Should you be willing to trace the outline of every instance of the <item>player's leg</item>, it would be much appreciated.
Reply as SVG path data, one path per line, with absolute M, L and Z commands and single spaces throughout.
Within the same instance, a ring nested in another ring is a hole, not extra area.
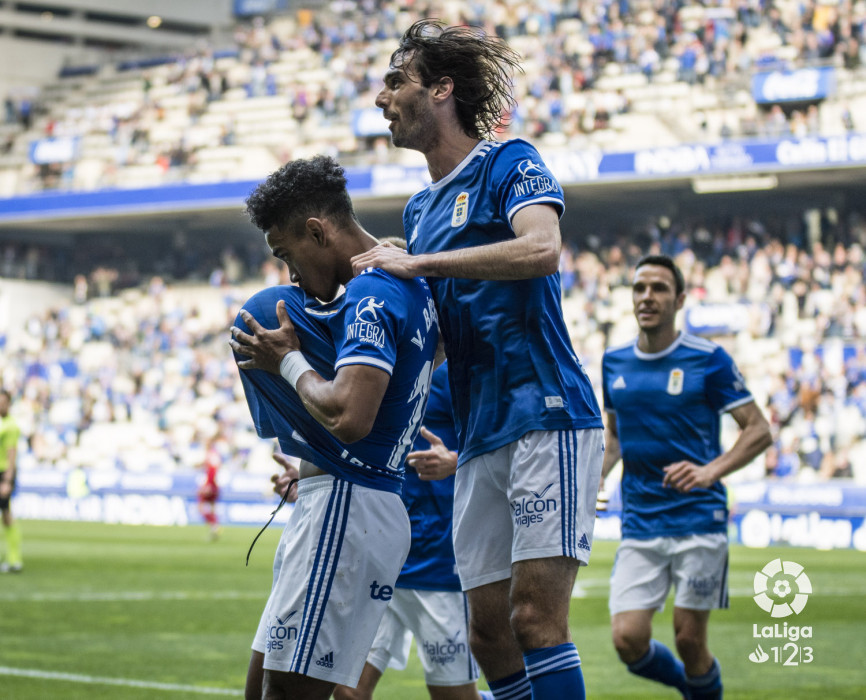
M 692 610 L 674 607 L 674 628 L 677 651 L 684 662 L 691 700 L 717 700 L 722 698 L 723 690 L 720 665 L 709 650 L 708 643 L 708 623 L 710 614 L 710 610 Z
M 728 546 L 726 533 L 714 533 L 681 538 L 672 565 L 677 587 L 674 611 L 674 628 L 677 650 L 684 663 L 691 696 L 694 700 L 714 700 L 722 697 L 723 689 L 720 665 L 708 648 L 708 623 L 711 610 L 728 608 L 727 572 L 728 568 Z
M 600 430 L 532 431 L 511 444 L 508 497 L 513 513 L 513 575 L 511 595 L 511 625 L 523 655 L 534 698 L 583 698 L 585 693 L 580 657 L 569 631 L 569 609 L 574 582 L 579 565 L 588 563 L 595 522 L 595 509 L 603 455 L 603 435 Z
M 253 650 L 251 656 L 246 679 L 245 690 L 245 700 L 261 700 L 262 696 L 263 682 L 263 669 L 264 653 Z
M 469 641 L 472 652 L 482 670 L 495 697 L 517 700 L 528 700 L 532 694 L 526 675 L 521 651 L 513 635 L 510 624 L 511 550 L 512 514 L 506 493 L 508 478 L 508 448 L 504 447 L 471 460 L 459 468 L 455 480 L 454 524 L 453 533 L 455 555 L 462 586 L 466 594 L 470 611 Z
M 293 700 L 297 698 L 304 698 L 304 700 L 329 700 L 336 684 L 331 682 L 292 672 L 284 672 L 265 669 L 264 674 L 262 700 Z
M 337 685 L 333 693 L 334 700 L 372 700 L 374 691 L 380 679 L 383 675 L 381 671 L 368 662 L 366 662 L 357 686 L 354 688 L 342 685 Z
M 655 610 L 630 610 L 614 614 L 611 619 L 611 632 L 615 649 L 621 661 L 628 665 L 632 665 L 645 656 L 650 649 L 652 630 L 652 620 Z
M 6 553 L 2 568 L 2 572 L 20 572 L 23 567 L 22 544 L 22 538 L 20 526 L 14 518 L 12 514 L 9 498 L 0 501 L 0 514 L 2 514 L 2 521 L 4 528 L 4 535 L 6 543 Z
M 671 538 L 655 538 L 648 540 L 624 540 L 618 549 L 611 577 L 610 606 L 613 643 L 620 658 L 633 674 L 676 688 L 687 698 L 688 690 L 684 666 L 667 646 L 652 637 L 652 618 L 655 611 L 662 609 L 671 585 L 669 545 Z
M 483 696 L 478 689 L 476 683 L 470 683 L 465 685 L 455 686 L 441 686 L 427 685 L 428 690 L 431 700 L 482 700 Z M 492 699 L 492 694 L 488 694 L 487 697 Z
M 568 624 L 571 595 L 578 567 L 577 560 L 566 557 L 555 557 L 514 562 L 511 597 L 512 614 L 511 621 L 515 636 L 522 651 L 527 674 L 530 679 L 533 698 L 585 698 L 584 684 L 579 654 L 572 640 Z

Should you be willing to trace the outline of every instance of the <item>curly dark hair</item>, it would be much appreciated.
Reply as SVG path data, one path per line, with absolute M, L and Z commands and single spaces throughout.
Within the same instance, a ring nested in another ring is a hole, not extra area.
M 522 72 L 519 55 L 500 38 L 486 34 L 482 28 L 467 26 L 446 26 L 440 19 L 424 19 L 414 23 L 402 36 L 397 50 L 390 57 L 391 68 L 412 68 L 425 88 L 442 78 L 449 77 L 453 80 L 458 119 L 465 133 L 474 138 L 491 138 L 495 129 L 508 125 L 510 112 L 517 103 L 512 92 L 514 71 Z
M 331 157 L 319 155 L 309 159 L 299 159 L 288 163 L 273 173 L 252 192 L 246 200 L 246 211 L 255 226 L 266 233 L 275 227 L 285 229 L 299 220 L 314 216 L 324 216 L 332 218 L 341 225 L 347 225 L 356 218 L 352 203 L 346 188 L 347 182 L 343 168 Z

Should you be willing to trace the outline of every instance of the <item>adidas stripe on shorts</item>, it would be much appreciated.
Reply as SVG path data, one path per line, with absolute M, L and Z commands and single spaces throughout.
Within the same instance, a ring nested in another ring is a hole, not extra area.
M 409 550 L 411 536 L 408 515 L 399 495 L 367 488 L 327 475 L 302 479 L 298 485 L 298 499 L 283 532 L 275 555 L 273 586 L 251 648 L 264 654 L 264 669 L 296 673 L 343 685 L 356 686 L 380 622 L 393 594 L 395 583 Z
M 728 607 L 728 541 L 725 532 L 677 537 L 657 537 L 649 539 L 624 539 L 618 548 L 611 576 L 609 607 L 611 614 L 634 610 L 662 610 L 672 584 L 676 590 L 674 601 L 675 607 L 698 610 L 724 609 Z
M 468 461 L 458 469 L 455 482 L 454 523 L 454 549 L 463 591 L 511 577 L 511 564 L 516 561 L 562 556 L 574 558 L 582 565 L 588 564 L 592 544 L 596 505 L 603 455 L 603 431 L 599 429 L 553 431 L 531 431 L 516 441 Z
M 417 652 L 423 666 L 426 684 L 430 686 L 453 686 L 473 683 L 479 678 L 479 670 L 468 646 L 468 605 L 464 593 L 452 591 L 436 591 L 398 588 L 382 620 L 367 661 L 383 674 L 387 666 L 401 670 L 407 666 L 413 635 L 416 642 Z

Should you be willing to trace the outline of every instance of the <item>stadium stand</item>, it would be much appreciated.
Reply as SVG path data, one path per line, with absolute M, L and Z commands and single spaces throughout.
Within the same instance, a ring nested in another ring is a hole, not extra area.
M 371 107 L 396 36 L 413 20 L 431 8 L 391 2 L 335 3 L 317 12 L 304 11 L 238 24 L 231 45 L 209 45 L 183 54 L 66 69 L 36 95 L 5 97 L 5 123 L 0 129 L 0 195 L 56 188 L 136 187 L 183 181 L 200 182 L 261 177 L 286 159 L 326 151 L 348 164 L 370 162 L 371 158 L 418 160 L 387 146 L 385 124 Z M 866 104 L 866 82 L 862 81 L 864 3 L 723 2 L 712 6 L 684 3 L 595 2 L 523 3 L 490 0 L 471 4 L 441 3 L 439 15 L 448 21 L 481 24 L 505 38 L 525 56 L 525 73 L 517 79 L 518 106 L 505 136 L 524 136 L 551 147 L 623 149 L 745 137 L 846 133 Z

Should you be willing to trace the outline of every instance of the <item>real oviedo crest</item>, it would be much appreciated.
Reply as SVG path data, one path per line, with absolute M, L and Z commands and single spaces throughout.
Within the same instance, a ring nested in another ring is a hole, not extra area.
M 684 384 L 684 373 L 682 369 L 678 368 L 675 368 L 670 371 L 666 392 L 670 395 L 679 395 L 682 393 Z
M 462 225 L 466 222 L 468 217 L 469 197 L 469 193 L 464 191 L 459 194 L 456 199 L 454 209 L 452 216 L 451 227 L 458 227 Z

